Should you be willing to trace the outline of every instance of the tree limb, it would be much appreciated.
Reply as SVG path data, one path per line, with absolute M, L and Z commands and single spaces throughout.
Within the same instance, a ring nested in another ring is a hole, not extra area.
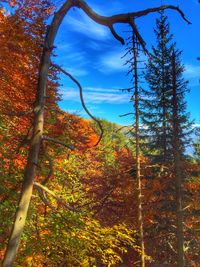
M 171 9 L 177 11 L 184 20 L 189 24 L 191 24 L 191 22 L 186 18 L 184 13 L 183 12 L 179 7 L 171 5 L 165 5 L 157 7 L 156 7 L 134 12 L 119 14 L 108 17 L 99 15 L 90 8 L 85 1 L 77 0 L 72 0 L 68 2 L 70 2 L 72 7 L 75 6 L 82 9 L 90 18 L 99 24 L 109 27 L 114 37 L 123 44 L 124 44 L 124 42 L 123 38 L 119 36 L 116 32 L 113 27 L 114 24 L 119 23 L 126 23 L 133 27 L 132 19 L 138 18 L 150 14 L 148 13 L 152 13 L 167 9 Z M 139 36 L 141 37 L 137 29 L 138 28 L 134 26 L 135 33 Z M 140 41 L 142 41 L 141 45 L 145 43 L 142 38 L 139 38 Z
M 45 186 L 40 184 L 41 183 L 35 182 L 34 181 L 34 186 L 43 190 L 55 198 L 59 204 L 60 203 L 63 206 L 72 211 L 78 211 L 78 210 L 67 203 L 64 201 L 66 200 L 64 200 L 59 197 L 52 191 Z
M 93 146 L 97 146 L 100 142 L 103 136 L 103 128 L 99 120 L 91 114 L 87 107 L 86 107 L 83 96 L 83 90 L 81 85 L 71 74 L 64 70 L 59 66 L 55 64 L 52 64 L 53 66 L 62 72 L 62 73 L 66 75 L 78 86 L 80 94 L 80 99 L 83 107 L 85 111 L 89 116 L 92 119 L 97 123 L 99 127 L 101 132 L 99 138 L 99 139 L 95 145 Z
M 111 32 L 115 38 L 116 39 L 121 42 L 122 45 L 126 44 L 125 43 L 124 39 L 120 36 L 118 35 L 113 26 L 112 24 L 111 26 L 109 26 Z
M 28 115 L 34 112 L 32 111 L 34 110 L 29 110 L 27 111 L 20 111 L 18 112 L 12 111 L 4 113 L 3 114 L 3 115 L 16 117 L 20 117 Z
M 122 117 L 130 115 L 134 115 L 134 113 L 132 112 L 128 112 L 130 113 L 123 114 L 118 116 L 121 117 Z
M 43 135 L 42 139 L 46 141 L 49 141 L 54 143 L 59 144 L 68 148 L 71 150 L 74 150 L 74 146 L 66 144 L 66 143 L 56 139 L 46 136 Z

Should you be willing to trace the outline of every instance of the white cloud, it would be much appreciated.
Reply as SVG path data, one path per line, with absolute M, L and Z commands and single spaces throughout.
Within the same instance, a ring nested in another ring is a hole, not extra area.
M 77 19 L 76 17 L 71 15 L 67 17 L 66 23 L 68 24 L 69 28 L 69 30 L 75 31 L 87 36 L 88 37 L 95 40 L 105 40 L 109 38 L 110 38 L 110 32 L 108 28 L 104 26 L 100 25 L 96 23 L 91 19 L 83 12 L 78 10 L 75 10 Z
M 69 67 L 65 67 L 63 68 L 73 76 L 76 78 L 76 77 L 80 77 L 87 76 L 89 72 L 85 69 L 83 68 L 75 68 Z
M 60 62 L 60 64 L 64 65 L 71 64 L 75 65 L 78 64 L 79 66 L 83 66 L 88 64 L 89 62 L 87 58 L 87 56 L 86 52 L 82 51 L 81 52 L 79 51 L 75 52 L 71 49 L 68 49 L 64 54 L 60 54 L 58 58 L 55 58 L 56 61 Z
M 87 42 L 87 46 L 92 49 L 97 51 L 101 51 L 102 49 L 102 43 L 97 42 L 93 40 Z
M 86 88 L 83 92 L 84 100 L 86 103 L 93 104 L 100 104 L 104 103 L 111 104 L 117 104 L 128 103 L 130 100 L 130 95 L 126 94 L 120 93 L 115 89 L 97 88 Z M 71 88 L 61 89 L 62 99 L 65 100 L 70 100 L 78 102 L 80 102 L 79 91 L 76 89 Z M 95 92 L 91 92 L 92 89 Z
M 120 72 L 127 71 L 127 68 L 124 64 L 126 60 L 122 58 L 124 54 L 124 51 L 118 50 L 116 51 L 104 54 L 100 59 L 98 63 L 96 64 L 96 68 L 101 72 L 109 74 L 109 73 L 114 72 Z
M 73 46 L 72 44 L 66 43 L 57 43 L 56 46 L 57 49 L 67 51 L 67 50 L 71 50 Z
M 128 95 L 122 94 L 104 93 L 91 93 L 87 92 L 89 93 L 85 94 L 85 98 L 87 102 L 97 103 L 101 103 L 118 104 L 127 103 L 129 101 L 130 97 Z
M 188 78 L 199 78 L 200 76 L 200 66 L 193 65 L 189 64 L 186 64 L 185 67 L 185 76 Z
M 115 88 L 117 89 L 113 88 L 109 88 L 95 87 L 86 87 L 85 90 L 88 91 L 95 92 L 106 93 L 104 92 L 109 93 L 118 93 L 120 92 L 119 89 Z

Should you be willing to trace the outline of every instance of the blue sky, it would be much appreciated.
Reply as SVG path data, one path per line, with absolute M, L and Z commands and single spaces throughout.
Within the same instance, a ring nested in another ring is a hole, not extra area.
M 94 115 L 123 125 L 131 123 L 131 118 L 125 117 L 121 118 L 120 115 L 131 111 L 133 105 L 129 102 L 130 94 L 119 92 L 118 88 L 126 88 L 131 86 L 130 77 L 127 77 L 127 68 L 121 58 L 125 51 L 125 47 L 120 44 L 112 35 L 106 27 L 97 24 L 87 17 L 81 10 L 74 8 L 66 16 L 61 26 L 56 39 L 56 51 L 57 56 L 55 59 L 61 66 L 76 77 L 82 85 L 84 90 L 84 98 L 87 106 Z M 172 10 L 165 12 L 168 16 L 172 32 L 177 43 L 177 47 L 183 51 L 183 62 L 186 68 L 184 76 L 189 82 L 190 94 L 187 94 L 188 110 L 191 114 L 191 118 L 194 119 L 196 124 L 200 124 L 200 114 L 199 110 L 200 96 L 200 86 L 199 82 L 200 76 L 200 61 L 195 60 L 200 54 L 200 36 L 199 32 L 200 24 L 200 5 L 197 0 L 168 1 L 148 0 L 138 1 L 122 0 L 114 0 L 110 1 L 100 0 L 88 0 L 87 3 L 97 12 L 103 15 L 113 15 L 119 13 L 141 10 L 150 7 L 158 6 L 161 4 L 171 4 L 178 5 L 184 12 L 187 17 L 192 23 L 192 26 L 183 21 L 178 13 Z M 60 89 L 63 99 L 60 103 L 61 108 L 67 111 L 76 113 L 82 116 L 87 117 L 81 106 L 76 86 L 62 75 L 61 80 L 62 85 Z M 136 22 L 146 42 L 149 49 L 155 42 L 155 37 L 153 30 L 155 23 L 156 14 L 150 14 L 147 16 L 138 18 Z M 125 31 L 129 30 L 128 25 L 116 25 L 115 28 L 125 39 L 127 34 Z M 58 3 L 64 2 L 59 0 Z

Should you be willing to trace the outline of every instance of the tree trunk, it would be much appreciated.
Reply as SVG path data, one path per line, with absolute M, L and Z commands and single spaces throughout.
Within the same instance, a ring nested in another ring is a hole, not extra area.
M 133 46 L 134 66 L 134 81 L 135 93 L 134 91 L 135 97 L 134 105 L 135 109 L 135 124 L 136 144 L 136 176 L 138 195 L 137 194 L 138 208 L 138 219 L 139 235 L 140 239 L 141 255 L 140 263 L 141 263 L 140 267 L 145 267 L 145 252 L 143 232 L 143 226 L 142 205 L 142 190 L 141 181 L 140 154 L 140 142 L 139 121 L 139 99 L 138 80 L 138 76 L 137 55 L 136 40 L 134 33 L 133 34 Z
M 59 26 L 61 22 L 71 5 L 66 3 L 61 9 L 54 17 L 53 21 L 47 32 L 44 46 L 43 51 L 39 73 L 39 77 L 37 91 L 36 105 L 34 111 L 35 112 L 33 134 L 30 147 L 22 188 L 21 194 L 18 206 L 15 215 L 15 219 L 7 247 L 3 262 L 2 267 L 12 267 L 17 253 L 20 242 L 20 239 L 24 228 L 28 210 L 32 194 L 33 186 L 34 179 L 39 156 L 40 146 L 42 138 L 44 121 L 44 108 L 46 92 L 46 86 L 48 75 L 48 71 L 50 64 L 50 58 L 51 52 L 56 34 Z
M 166 100 L 165 83 L 165 75 L 164 58 L 164 52 L 162 47 L 162 79 L 161 83 L 162 95 L 162 113 L 163 117 L 162 126 L 162 137 L 163 139 L 161 141 L 163 151 L 162 152 L 162 163 L 166 164 L 167 162 L 167 134 L 166 130 L 167 126 L 167 120 L 166 115 L 167 111 L 166 104 Z
M 176 185 L 176 226 L 177 248 L 177 266 L 179 267 L 183 267 L 185 266 L 184 257 L 184 247 L 183 226 L 183 219 L 182 198 L 182 175 L 183 177 L 181 166 L 181 154 L 180 150 L 179 133 L 178 109 L 177 101 L 176 80 L 176 69 L 175 64 L 176 56 L 174 52 L 173 51 L 172 60 L 172 83 L 173 97 L 172 101 L 173 109 L 173 145 L 174 167 L 174 173 Z

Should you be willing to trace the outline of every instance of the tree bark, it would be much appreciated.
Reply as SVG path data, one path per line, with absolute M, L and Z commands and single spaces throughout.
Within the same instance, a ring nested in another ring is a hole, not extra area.
M 172 60 L 172 83 L 173 97 L 172 101 L 173 109 L 173 141 L 174 173 L 176 185 L 176 227 L 177 249 L 177 266 L 179 267 L 183 267 L 185 266 L 184 255 L 184 246 L 183 225 L 183 221 L 182 194 L 182 179 L 181 158 L 180 146 L 179 137 L 179 131 L 178 112 L 176 82 L 176 69 L 175 64 L 176 56 L 174 52 L 173 51 Z
M 61 8 L 60 13 L 55 14 L 52 24 L 47 33 L 44 46 L 43 51 L 39 73 L 38 85 L 37 92 L 36 105 L 34 111 L 35 115 L 34 119 L 33 134 L 30 147 L 22 188 L 19 203 L 15 215 L 15 219 L 9 240 L 3 262 L 2 267 L 12 267 L 17 253 L 20 242 L 21 236 L 24 228 L 28 210 L 32 194 L 33 186 L 35 175 L 36 169 L 38 162 L 41 140 L 42 140 L 44 120 L 44 108 L 46 92 L 46 87 L 48 75 L 48 70 L 50 65 L 50 61 L 51 47 L 53 47 L 54 40 L 59 26 L 63 18 L 72 4 L 68 3 Z
M 137 193 L 138 217 L 139 237 L 140 237 L 141 257 L 140 261 L 141 267 L 145 267 L 145 248 L 144 243 L 143 224 L 142 203 L 142 191 L 141 178 L 140 157 L 140 141 L 139 120 L 139 100 L 138 79 L 138 73 L 137 54 L 137 50 L 136 46 L 137 46 L 134 33 L 133 34 L 133 46 L 134 66 L 134 81 L 135 93 L 134 91 L 135 97 L 134 105 L 135 111 L 135 124 L 136 144 L 136 176 L 138 195 Z

